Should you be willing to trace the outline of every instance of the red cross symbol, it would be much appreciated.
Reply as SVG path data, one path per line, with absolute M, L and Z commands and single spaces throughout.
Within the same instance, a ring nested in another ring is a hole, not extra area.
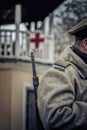
M 35 38 L 31 38 L 30 41 L 30 42 L 35 44 L 35 45 L 36 50 L 39 46 L 40 42 L 44 42 L 44 38 L 40 38 L 40 33 L 36 32 L 38 33 L 35 33 Z

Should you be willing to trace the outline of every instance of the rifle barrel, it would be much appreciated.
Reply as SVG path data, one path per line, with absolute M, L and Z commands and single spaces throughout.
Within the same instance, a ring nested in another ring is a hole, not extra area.
M 33 76 L 36 76 L 36 70 L 35 63 L 34 56 L 33 52 L 31 52 L 31 56 L 32 68 Z
M 44 127 L 43 126 L 40 118 L 38 109 L 37 104 L 37 89 L 39 84 L 39 80 L 37 74 L 36 73 L 36 69 L 35 64 L 34 55 L 32 51 L 31 53 L 31 60 L 32 64 L 33 78 L 33 83 L 35 95 L 35 99 L 36 111 L 36 118 L 38 129 L 39 130 L 44 130 Z
M 31 58 L 32 66 L 33 78 L 33 83 L 35 94 L 36 100 L 37 98 L 37 90 L 39 83 L 38 77 L 36 73 L 36 69 L 35 64 L 34 55 L 32 51 L 31 53 Z

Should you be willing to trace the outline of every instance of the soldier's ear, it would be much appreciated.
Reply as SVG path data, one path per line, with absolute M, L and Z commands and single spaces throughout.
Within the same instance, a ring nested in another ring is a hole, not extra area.
M 83 45 L 86 50 L 87 48 L 87 38 L 83 39 Z

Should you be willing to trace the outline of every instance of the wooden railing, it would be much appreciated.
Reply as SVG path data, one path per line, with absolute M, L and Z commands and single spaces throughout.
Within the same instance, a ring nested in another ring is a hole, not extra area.
M 30 61 L 30 54 L 31 50 L 30 49 L 29 36 L 29 32 L 23 31 L 19 31 L 19 41 L 17 44 L 16 35 L 16 30 L 0 30 L 0 61 L 6 59 L 6 62 L 9 58 L 9 60 L 14 59 L 12 60 L 16 59 L 17 60 Z M 45 43 L 43 45 L 43 49 L 33 49 L 35 57 L 35 59 L 37 62 L 46 63 L 51 63 L 54 61 L 51 59 L 51 55 L 50 57 L 49 52 L 50 50 L 52 54 L 52 49 L 51 51 L 52 47 L 50 46 L 54 46 L 48 41 L 49 39 L 47 38 L 50 36 L 48 36 L 46 37 L 45 38 Z
M 28 59 L 29 57 L 29 33 L 28 32 L 20 31 L 19 34 L 19 44 L 17 49 L 16 46 L 16 31 L 14 30 L 0 30 L 0 58 L 21 58 L 19 59 L 23 58 Z M 17 56 L 16 55 L 16 48 L 18 52 L 19 52 Z

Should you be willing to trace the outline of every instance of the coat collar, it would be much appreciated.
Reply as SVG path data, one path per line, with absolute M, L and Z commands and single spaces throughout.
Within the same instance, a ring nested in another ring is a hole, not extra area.
M 81 73 L 85 73 L 84 74 L 87 78 L 87 64 L 74 52 L 71 48 L 71 46 L 68 46 L 63 52 L 60 56 L 60 58 L 65 59 L 63 60 L 68 61 L 72 64 L 76 66 Z

